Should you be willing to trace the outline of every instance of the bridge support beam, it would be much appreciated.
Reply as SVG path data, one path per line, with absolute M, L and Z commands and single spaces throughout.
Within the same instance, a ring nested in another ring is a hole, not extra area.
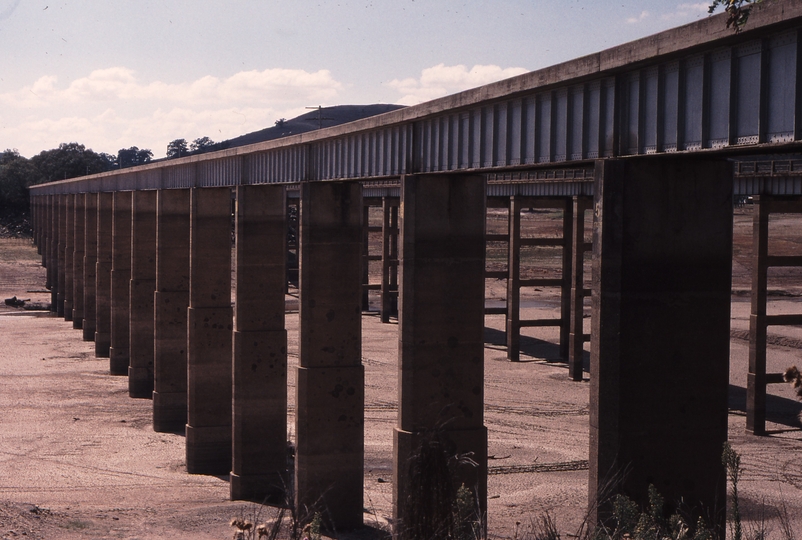
M 73 328 L 82 330 L 84 315 L 84 268 L 85 246 L 85 205 L 86 195 L 82 193 L 75 195 L 74 206 L 74 238 L 73 261 L 73 299 L 72 314 Z
M 383 217 L 382 228 L 382 276 L 380 293 L 381 297 L 380 317 L 383 323 L 389 323 L 391 316 L 397 317 L 398 313 L 398 255 L 399 249 L 398 242 L 399 236 L 398 232 L 399 202 L 398 197 L 383 197 L 382 202 Z
M 285 329 L 286 227 L 285 188 L 280 185 L 248 185 L 237 187 L 236 232 L 236 255 L 235 326 L 233 340 L 233 450 L 230 480 L 230 494 L 232 501 L 237 499 L 283 503 L 285 490 L 290 482 L 287 467 L 287 334 Z
M 96 281 L 97 247 L 98 193 L 85 193 L 85 200 L 84 246 L 83 285 L 83 305 L 84 309 L 82 327 L 84 341 L 94 341 L 96 326 Z
M 110 301 L 111 311 L 111 330 L 110 371 L 111 375 L 128 375 L 130 356 L 130 337 L 129 333 L 130 313 L 131 246 L 132 206 L 132 192 L 115 192 L 113 196 L 113 213 L 111 291 Z
M 575 381 L 582 381 L 584 376 L 584 344 L 587 340 L 584 331 L 584 298 L 590 294 L 590 290 L 585 288 L 585 275 L 584 268 L 585 254 L 590 247 L 585 241 L 585 212 L 592 208 L 592 198 L 579 196 L 573 198 L 573 215 L 574 221 L 571 241 L 572 245 L 571 254 L 572 258 L 570 296 L 570 330 L 568 342 L 568 363 L 569 377 Z
M 184 432 L 187 421 L 187 311 L 189 304 L 190 189 L 158 190 L 157 197 L 156 289 L 154 297 L 154 364 L 153 427 L 156 432 Z
M 112 246 L 113 212 L 114 193 L 98 193 L 97 238 L 96 287 L 96 320 L 95 345 L 95 357 L 108 358 L 110 354 L 111 338 L 111 275 L 113 252 Z
M 128 370 L 129 396 L 136 398 L 151 398 L 153 391 L 154 332 L 154 293 L 156 289 L 156 206 L 157 192 L 153 190 L 133 192 L 132 209 L 130 303 L 130 364 Z
M 197 474 L 228 474 L 231 469 L 232 443 L 232 347 L 233 313 L 231 303 L 231 188 L 210 188 L 195 188 L 191 190 L 190 269 L 190 287 L 188 315 L 188 343 L 187 347 L 188 405 L 186 432 L 186 456 L 188 473 Z
M 399 332 L 399 413 L 394 442 L 394 516 L 402 538 L 419 538 L 430 532 L 418 529 L 410 517 L 410 505 L 426 505 L 431 492 L 427 479 L 414 473 L 424 449 L 438 448 L 449 456 L 470 452 L 477 466 L 462 465 L 452 480 L 454 490 L 462 484 L 471 489 L 482 512 L 487 508 L 487 431 L 483 423 L 485 222 L 485 179 L 480 176 L 458 175 L 402 176 L 400 277 L 401 289 Z
M 624 493 L 645 506 L 650 483 L 665 497 L 669 512 L 681 499 L 685 507 L 711 517 L 723 536 L 726 490 L 721 454 L 727 435 L 732 234 L 732 170 L 727 162 L 693 158 L 649 157 L 596 162 L 590 415 L 590 519 L 602 521 L 609 516 L 610 491 Z
M 64 294 L 64 317 L 65 321 L 73 321 L 74 274 L 75 226 L 75 200 L 76 196 L 73 194 L 66 195 L 65 212 L 65 224 L 66 228 L 65 235 Z
M 56 204 L 57 196 L 51 195 L 45 196 L 46 202 L 46 242 L 44 248 L 43 262 L 47 268 L 46 277 L 46 288 L 51 290 L 51 311 L 55 311 L 55 305 L 54 301 L 57 285 L 57 279 L 55 276 L 57 265 L 54 255 L 54 243 L 56 242 L 57 228 L 57 211 Z
M 296 424 L 296 505 L 301 515 L 320 510 L 326 523 L 339 530 L 361 527 L 363 522 L 364 398 L 364 369 L 361 364 L 362 250 L 362 197 L 360 183 L 319 182 L 301 184 L 300 269 L 300 326 Z
M 51 278 L 52 270 L 51 265 L 50 251 L 53 240 L 53 195 L 42 195 L 42 219 L 41 223 L 43 228 L 42 233 L 42 265 L 47 271 L 45 274 L 45 288 L 49 290 L 52 288 Z
M 58 198 L 57 253 L 58 258 L 57 283 L 55 301 L 56 313 L 58 317 L 64 317 L 66 266 L 67 219 L 66 214 L 67 201 L 68 195 L 63 194 L 55 196 Z

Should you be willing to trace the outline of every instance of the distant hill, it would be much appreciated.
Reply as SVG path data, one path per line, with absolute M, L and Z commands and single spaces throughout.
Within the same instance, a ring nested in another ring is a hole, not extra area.
M 396 110 L 405 107 L 401 105 L 387 104 L 374 104 L 370 105 L 341 105 L 316 109 L 292 119 L 280 121 L 274 126 L 226 140 L 204 148 L 202 152 L 193 152 L 193 154 L 202 153 L 247 145 L 267 141 L 314 130 L 346 123 Z

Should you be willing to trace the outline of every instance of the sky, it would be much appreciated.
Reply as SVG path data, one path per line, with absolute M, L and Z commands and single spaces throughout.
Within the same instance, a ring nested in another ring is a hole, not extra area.
M 66 142 L 78 142 L 98 152 L 114 154 L 123 147 L 150 148 L 156 157 L 164 157 L 168 142 L 180 138 L 190 141 L 206 135 L 216 142 L 271 126 L 280 118 L 294 118 L 311 107 L 351 104 L 392 103 L 412 105 L 582 56 L 708 16 L 707 3 L 668 0 L 313 0 L 0 0 L 0 150 L 11 148 L 28 157 Z

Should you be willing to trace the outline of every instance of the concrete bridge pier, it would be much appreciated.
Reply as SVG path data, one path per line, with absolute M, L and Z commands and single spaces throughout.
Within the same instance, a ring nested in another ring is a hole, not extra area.
M 647 488 L 652 483 L 665 499 L 669 512 L 681 499 L 685 507 L 701 513 L 723 532 L 726 500 L 725 472 L 721 461 L 722 445 L 727 439 L 732 233 L 732 169 L 728 162 L 699 158 L 646 157 L 596 162 L 590 410 L 590 467 L 589 480 L 591 524 L 609 517 L 611 495 L 624 492 L 642 506 L 648 501 Z
M 486 511 L 487 489 L 487 431 L 483 423 L 484 356 L 485 215 L 486 203 L 484 176 L 445 174 L 402 176 L 401 219 L 399 353 L 399 411 L 394 443 L 394 517 L 401 537 L 419 537 L 410 519 L 409 504 L 426 505 L 431 499 L 431 486 L 415 472 L 423 449 L 441 448 L 448 456 L 467 453 L 476 465 L 461 465 L 452 481 L 455 490 L 462 484 L 471 490 L 482 513 Z
M 762 195 L 753 197 L 753 231 L 751 303 L 749 333 L 749 358 L 747 378 L 746 409 L 746 430 L 756 435 L 766 435 L 766 414 L 767 384 L 785 384 L 782 372 L 767 372 L 767 356 L 768 326 L 798 325 L 802 324 L 802 314 L 769 314 L 767 310 L 768 298 L 768 278 L 770 268 L 795 267 L 802 267 L 802 255 L 770 255 L 769 247 L 770 243 L 769 224 L 771 214 L 802 214 L 802 198 L 798 195 Z
M 45 280 L 45 286 L 48 290 L 50 287 L 50 272 L 48 268 L 49 262 L 48 256 L 50 229 L 50 196 L 44 195 L 40 197 L 42 206 L 41 211 L 40 226 L 42 227 L 41 236 L 41 259 L 43 267 L 46 269 Z
M 399 248 L 398 243 L 399 197 L 382 197 L 383 218 L 382 225 L 382 278 L 380 291 L 381 303 L 381 321 L 389 324 L 391 316 L 397 317 L 398 313 L 398 258 Z
M 41 241 L 42 230 L 40 218 L 41 218 L 41 196 L 31 196 L 31 211 L 32 215 L 31 217 L 34 230 L 33 240 L 35 245 L 37 246 L 37 254 L 42 254 Z
M 592 243 L 585 242 L 585 212 L 593 209 L 592 198 L 579 196 L 573 198 L 573 214 L 574 222 L 572 230 L 570 307 L 570 320 L 568 344 L 568 361 L 569 377 L 575 381 L 582 381 L 584 376 L 584 343 L 590 339 L 590 335 L 584 333 L 584 299 L 591 294 L 590 289 L 585 286 L 585 273 L 584 269 L 585 253 L 592 250 Z
M 67 219 L 66 215 L 68 195 L 62 194 L 57 196 L 58 200 L 58 223 L 57 252 L 58 262 L 57 279 L 58 277 L 55 300 L 56 313 L 58 317 L 64 317 L 64 308 L 66 284 L 66 253 L 67 231 Z
M 94 341 L 96 326 L 96 285 L 97 247 L 98 193 L 85 193 L 84 236 L 85 243 L 84 247 L 83 282 L 83 304 L 84 310 L 82 328 L 84 341 Z
M 45 200 L 45 215 L 44 219 L 45 233 L 45 241 L 43 247 L 43 254 L 42 258 L 43 264 L 46 268 L 46 288 L 51 290 L 51 295 L 53 294 L 55 267 L 53 256 L 53 245 L 56 226 L 54 218 L 55 195 L 47 195 L 43 197 Z M 51 302 L 51 311 L 53 311 L 53 305 Z
M 74 234 L 73 265 L 72 314 L 73 328 L 82 330 L 84 315 L 84 268 L 85 246 L 85 206 L 86 194 L 82 193 L 74 195 Z
M 187 472 L 195 474 L 228 474 L 231 469 L 232 441 L 232 347 L 233 313 L 231 303 L 231 188 L 208 187 L 191 189 L 190 270 L 187 359 L 188 403 L 186 434 Z
M 283 503 L 290 480 L 287 467 L 287 333 L 285 329 L 286 227 L 285 187 L 279 185 L 245 185 L 237 187 L 235 268 L 236 274 L 235 305 L 235 324 L 233 338 L 233 449 L 230 479 L 230 495 L 232 500 L 242 499 L 263 502 Z
M 295 487 L 296 505 L 299 515 L 311 517 L 313 512 L 320 511 L 326 525 L 342 530 L 361 527 L 363 522 L 364 400 L 364 369 L 361 363 L 362 251 L 362 226 L 363 208 L 361 186 L 358 182 L 316 182 L 301 184 L 300 229 L 300 310 L 299 365 L 297 378 Z
M 130 307 L 131 251 L 132 205 L 132 191 L 114 192 L 113 200 L 112 261 L 110 307 L 111 319 L 110 374 L 115 375 L 128 375 L 128 371 L 130 359 L 130 341 L 129 337 Z
M 73 194 L 66 195 L 65 214 L 65 224 L 66 228 L 65 235 L 64 296 L 64 319 L 71 322 L 73 318 L 74 273 L 75 228 L 75 200 L 76 196 Z
M 152 398 L 153 390 L 154 336 L 154 293 L 156 289 L 156 216 L 157 194 L 155 190 L 133 192 L 132 208 L 131 256 L 130 305 L 129 341 L 130 345 L 130 362 L 128 370 L 129 396 L 136 398 Z
M 187 309 L 189 305 L 190 245 L 190 189 L 165 189 L 157 191 L 156 290 L 154 297 L 154 360 L 153 427 L 156 432 L 184 432 L 187 421 Z
M 103 192 L 98 194 L 97 226 L 96 293 L 96 314 L 95 351 L 96 357 L 108 358 L 110 354 L 111 338 L 111 276 L 113 253 L 112 247 L 113 211 L 114 194 Z

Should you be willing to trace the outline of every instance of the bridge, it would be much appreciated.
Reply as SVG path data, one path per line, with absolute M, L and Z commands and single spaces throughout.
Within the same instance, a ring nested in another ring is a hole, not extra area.
M 765 311 L 765 269 L 773 265 L 802 265 L 800 257 L 771 258 L 766 251 L 769 212 L 802 212 L 800 163 L 793 155 L 802 149 L 801 39 L 802 0 L 784 0 L 758 5 L 744 31 L 735 34 L 719 15 L 542 70 L 372 118 L 259 144 L 31 187 L 35 240 L 48 271 L 54 310 L 95 342 L 96 355 L 110 358 L 110 373 L 128 376 L 131 397 L 152 398 L 154 430 L 185 432 L 188 472 L 231 475 L 231 498 L 281 501 L 286 485 L 287 341 L 284 321 L 288 207 L 298 209 L 300 339 L 296 402 L 295 504 L 300 508 L 323 505 L 338 530 L 362 525 L 364 378 L 361 362 L 361 316 L 365 292 L 365 205 L 383 205 L 382 310 L 386 318 L 398 297 L 399 342 L 398 415 L 394 441 L 394 512 L 401 525 L 412 490 L 409 463 L 435 431 L 452 453 L 470 453 L 475 464 L 458 470 L 458 480 L 475 488 L 481 509 L 486 507 L 487 435 L 483 422 L 485 244 L 490 239 L 510 242 L 506 308 L 508 356 L 515 361 L 521 326 L 560 326 L 562 350 L 572 377 L 581 379 L 583 342 L 591 339 L 589 507 L 592 521 L 604 517 L 610 489 L 645 501 L 647 484 L 654 484 L 667 499 L 710 510 L 723 527 L 725 483 L 720 454 L 727 435 L 733 196 L 754 196 L 758 205 L 747 428 L 759 434 L 765 431 L 765 387 L 777 377 L 766 373 L 765 334 L 769 324 L 799 324 L 801 317 L 771 318 Z M 518 313 L 520 210 L 532 206 L 563 210 L 563 256 L 562 278 L 542 285 L 560 287 L 563 307 L 558 320 L 521 321 Z M 501 205 L 510 208 L 510 234 L 494 239 L 485 234 L 486 208 Z M 593 211 L 592 280 L 586 287 L 583 260 L 585 211 Z M 592 295 L 591 336 L 582 330 L 582 304 Z M 235 250 L 231 257 L 233 202 Z

